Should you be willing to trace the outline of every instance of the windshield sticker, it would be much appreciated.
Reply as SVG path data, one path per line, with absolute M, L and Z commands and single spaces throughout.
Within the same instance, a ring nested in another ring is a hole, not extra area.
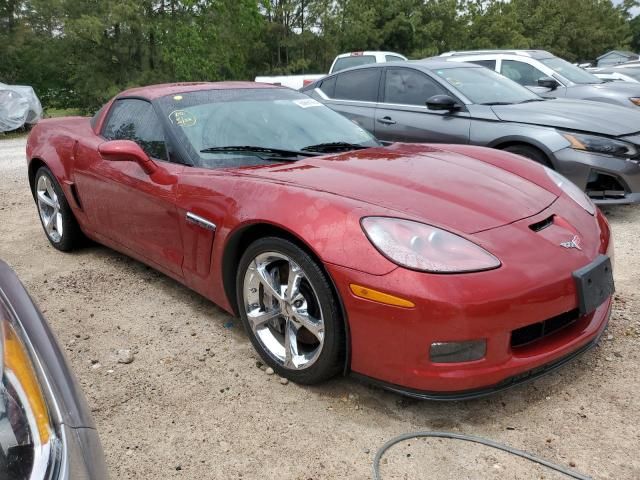
M 306 108 L 322 106 L 323 105 L 319 102 L 311 98 L 307 99 L 303 99 L 295 100 L 292 102 L 302 108 Z
M 182 127 L 189 127 L 193 126 L 197 123 L 195 117 L 190 113 L 186 111 L 182 110 L 177 110 L 170 113 L 169 119 L 172 123 Z

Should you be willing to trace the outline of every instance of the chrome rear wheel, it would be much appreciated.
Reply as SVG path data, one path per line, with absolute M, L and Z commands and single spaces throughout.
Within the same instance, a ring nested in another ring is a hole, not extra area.
M 47 175 L 42 174 L 37 178 L 36 193 L 36 198 L 39 214 L 46 234 L 52 242 L 57 243 L 61 241 L 64 232 L 63 221 L 63 216 L 59 199 L 57 194 L 50 179 Z

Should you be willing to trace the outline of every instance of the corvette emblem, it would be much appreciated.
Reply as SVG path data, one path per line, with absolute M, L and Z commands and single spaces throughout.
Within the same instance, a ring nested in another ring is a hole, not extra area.
M 581 241 L 579 236 L 575 235 L 570 241 L 560 243 L 561 246 L 568 249 L 574 248 L 580 250 L 582 250 L 580 245 Z

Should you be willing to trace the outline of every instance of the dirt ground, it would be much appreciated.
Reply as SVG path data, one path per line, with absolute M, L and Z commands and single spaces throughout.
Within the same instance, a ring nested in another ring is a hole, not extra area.
M 239 321 L 176 282 L 105 247 L 93 246 L 69 255 L 54 250 L 45 239 L 27 185 L 24 152 L 25 138 L 0 140 L 0 256 L 15 269 L 50 322 L 86 394 L 99 429 L 112 479 L 180 478 L 185 479 L 371 479 L 373 455 L 384 442 L 400 433 L 423 430 L 443 430 L 483 436 L 522 449 L 599 479 L 640 479 L 640 293 L 640 205 L 606 209 L 616 239 L 616 307 L 601 345 L 563 369 L 534 382 L 481 400 L 449 403 L 413 401 L 342 377 L 313 388 L 281 383 L 279 377 L 263 372 Z M 383 459 L 381 471 L 384 479 L 410 479 L 563 478 L 530 463 L 487 448 L 448 440 L 416 440 L 397 445 Z M 132 364 L 117 363 L 117 350 L 130 348 L 135 355 Z

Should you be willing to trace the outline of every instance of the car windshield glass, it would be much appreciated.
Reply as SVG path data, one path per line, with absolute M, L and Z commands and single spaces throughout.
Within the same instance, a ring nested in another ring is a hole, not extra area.
M 352 56 L 342 57 L 337 59 L 331 71 L 333 73 L 349 68 L 377 62 L 375 56 L 367 55 L 350 55 Z
M 489 69 L 482 67 L 460 67 L 458 68 L 447 68 L 434 70 L 437 75 L 459 91 L 471 101 L 476 104 L 485 104 L 492 105 L 522 103 L 528 101 L 541 100 L 541 98 L 526 88 L 507 78 Z
M 640 68 L 620 68 L 618 69 L 613 69 L 609 72 L 607 73 L 618 73 L 626 75 L 636 80 L 640 81 Z
M 298 92 L 282 88 L 262 88 L 258 89 L 228 89 L 206 90 L 162 97 L 158 102 L 177 138 L 198 165 L 207 168 L 223 168 L 266 164 L 275 161 L 294 161 L 310 156 L 302 149 L 323 144 L 322 153 L 349 150 L 344 145 L 349 144 L 357 148 L 378 146 L 379 142 L 370 134 L 354 123 L 320 103 Z M 328 144 L 341 146 L 334 149 L 327 147 Z M 299 157 L 286 152 L 300 152 Z
M 573 83 L 580 84 L 593 84 L 604 83 L 601 79 L 577 66 L 557 57 L 553 57 L 540 60 L 542 63 Z

